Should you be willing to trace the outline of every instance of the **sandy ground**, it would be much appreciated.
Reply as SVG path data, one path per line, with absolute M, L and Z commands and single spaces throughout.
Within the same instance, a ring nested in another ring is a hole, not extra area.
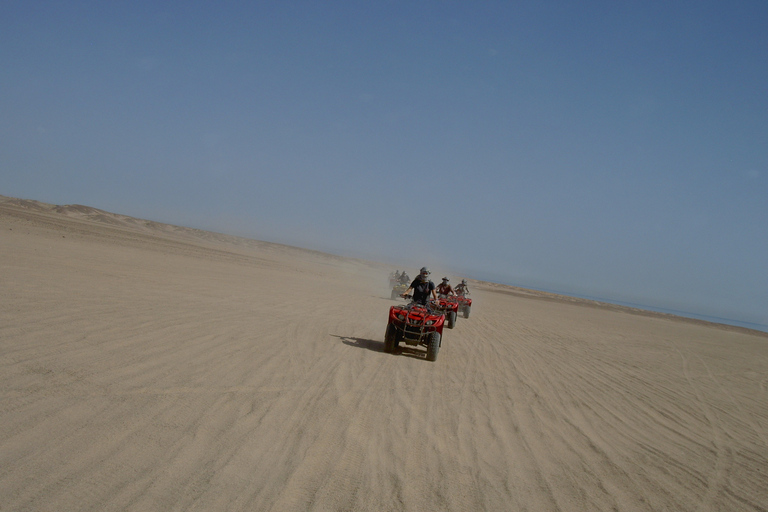
M 768 510 L 768 336 L 756 332 L 611 308 L 472 281 L 473 314 L 446 333 L 437 362 L 427 362 L 413 349 L 392 355 L 382 352 L 389 298 L 386 276 L 391 267 L 141 221 L 80 207 L 54 209 L 48 204 L 0 201 L 0 511 L 285 511 L 304 510 L 715 511 Z

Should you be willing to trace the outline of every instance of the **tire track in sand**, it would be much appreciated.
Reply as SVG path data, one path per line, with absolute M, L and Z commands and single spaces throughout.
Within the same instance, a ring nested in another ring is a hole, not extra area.
M 681 359 L 682 370 L 686 380 L 697 398 L 697 404 L 707 420 L 708 426 L 712 433 L 712 442 L 715 455 L 715 461 L 713 469 L 708 473 L 706 491 L 699 504 L 697 510 L 711 510 L 715 502 L 715 498 L 725 490 L 730 472 L 734 462 L 733 450 L 728 436 L 718 415 L 708 403 L 706 396 L 701 387 L 691 373 L 689 358 L 676 345 L 675 348 Z

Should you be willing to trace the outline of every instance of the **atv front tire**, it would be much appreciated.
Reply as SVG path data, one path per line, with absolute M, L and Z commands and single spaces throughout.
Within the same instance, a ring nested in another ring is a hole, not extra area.
M 429 361 L 436 361 L 437 357 L 440 346 L 441 336 L 437 331 L 429 333 L 427 340 L 427 352 L 426 359 Z
M 447 313 L 446 320 L 446 325 L 449 329 L 453 329 L 456 323 L 457 317 L 457 313 L 453 311 Z
M 385 352 L 389 353 L 393 353 L 397 344 L 396 340 L 397 336 L 397 328 L 392 324 L 388 324 L 386 331 L 384 340 L 385 344 Z
M 464 309 L 464 318 L 469 318 L 470 314 L 470 311 L 471 307 L 469 306 L 465 306 Z

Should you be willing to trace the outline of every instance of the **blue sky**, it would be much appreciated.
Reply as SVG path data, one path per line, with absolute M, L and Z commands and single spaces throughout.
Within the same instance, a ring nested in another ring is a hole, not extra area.
M 766 1 L 497 1 L 63 2 L 5 0 L 0 9 L 0 194 L 62 204 L 79 203 L 134 216 L 419 267 L 425 263 L 439 272 L 650 305 L 768 325 L 768 5 Z

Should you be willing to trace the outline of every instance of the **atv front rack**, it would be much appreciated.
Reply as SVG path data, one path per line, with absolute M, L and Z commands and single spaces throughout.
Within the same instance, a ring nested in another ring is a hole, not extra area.
M 403 339 L 407 342 L 417 342 L 424 341 L 425 335 L 430 332 L 435 324 L 440 322 L 429 318 L 431 317 L 444 315 L 444 310 L 438 307 L 434 304 L 423 305 L 414 303 L 410 303 L 401 307 L 395 317 L 401 325 Z M 411 312 L 416 308 L 423 311 Z

